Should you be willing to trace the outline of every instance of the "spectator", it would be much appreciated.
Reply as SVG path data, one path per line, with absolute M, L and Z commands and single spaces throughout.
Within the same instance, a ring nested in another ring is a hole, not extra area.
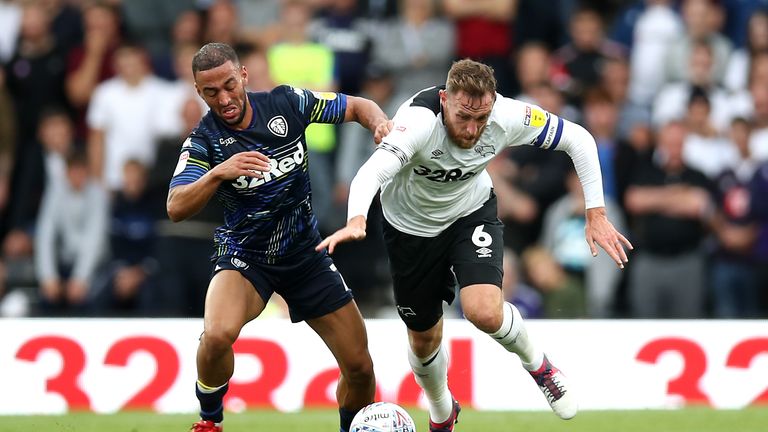
M 31 2 L 23 6 L 21 28 L 16 52 L 6 67 L 6 83 L 14 103 L 17 120 L 17 137 L 20 148 L 30 146 L 34 140 L 40 113 L 45 106 L 55 105 L 65 107 L 67 103 L 63 83 L 65 75 L 66 54 L 58 44 L 51 30 L 51 17 L 39 3 Z M 25 157 L 25 153 L 19 152 L 16 156 Z M 17 164 L 26 163 L 22 159 Z
M 516 83 L 515 87 L 516 99 L 527 101 L 534 103 L 531 94 L 539 85 L 548 85 L 552 83 L 552 57 L 548 48 L 543 43 L 535 42 L 529 42 L 519 47 L 517 51 L 515 65 L 515 75 Z
M 375 32 L 377 53 L 376 62 L 394 72 L 396 99 L 404 100 L 423 89 L 439 83 L 445 82 L 450 64 L 455 55 L 455 35 L 453 23 L 435 14 L 433 1 L 429 0 L 402 0 L 399 18 L 388 22 Z
M 525 250 L 522 255 L 525 272 L 530 283 L 542 293 L 544 308 L 544 318 L 554 319 L 569 318 L 586 318 L 586 304 L 583 284 L 575 277 L 568 274 L 558 263 L 547 250 L 540 246 L 531 246 Z
M 83 20 L 81 6 L 65 0 L 44 0 L 39 2 L 43 7 L 52 19 L 52 32 L 63 52 L 67 52 L 82 42 L 83 38 Z
M 630 60 L 631 80 L 629 92 L 631 101 L 643 107 L 650 107 L 654 98 L 667 80 L 665 69 L 661 67 L 666 61 L 668 48 L 683 36 L 684 32 L 683 22 L 673 8 L 674 0 L 644 0 L 647 6 L 638 18 L 633 35 L 633 43 Z
M 544 2 L 537 0 L 514 0 L 510 2 L 515 10 L 514 19 L 513 40 L 519 47 L 532 42 L 542 42 L 550 51 L 559 48 L 568 41 L 567 29 L 568 25 L 568 18 L 573 10 L 575 1 L 569 0 L 552 0 Z
M 724 79 L 724 84 L 725 88 L 732 92 L 744 90 L 748 88 L 749 73 L 752 60 L 756 55 L 768 53 L 768 12 L 764 11 L 757 11 L 749 19 L 747 30 L 747 43 L 745 47 L 735 50 L 730 57 Z
M 89 162 L 93 175 L 104 182 L 108 190 L 115 191 L 122 187 L 122 167 L 128 159 L 137 159 L 150 168 L 154 163 L 156 142 L 160 134 L 161 129 L 158 123 L 163 118 L 157 114 L 157 103 L 168 95 L 168 85 L 150 73 L 147 55 L 141 47 L 129 44 L 124 44 L 116 51 L 114 68 L 119 73 L 116 77 L 99 84 L 94 92 L 93 99 L 89 107 L 87 119 L 89 128 L 88 148 Z
M 633 216 L 632 232 L 635 251 L 628 283 L 629 304 L 635 318 L 700 318 L 704 317 L 705 281 L 705 258 L 702 242 L 706 234 L 704 222 L 712 211 L 712 205 L 709 197 L 710 183 L 703 174 L 686 166 L 683 159 L 683 145 L 687 131 L 683 123 L 671 122 L 660 128 L 654 164 L 639 170 L 627 190 L 625 199 L 627 212 Z
M 617 107 L 619 111 L 615 133 L 618 139 L 624 141 L 628 141 L 636 127 L 645 127 L 650 125 L 650 110 L 632 101 L 629 97 L 630 65 L 624 59 L 608 59 L 603 64 L 601 72 L 601 86 L 606 90 L 612 101 Z
M 768 202 L 765 198 L 768 194 L 768 163 L 764 162 L 760 162 L 750 185 L 750 198 L 751 216 L 757 224 L 757 236 L 753 250 L 753 254 L 755 261 L 756 278 L 760 293 L 760 316 L 764 317 L 768 312 L 768 292 L 765 288 L 768 284 Z
M 255 92 L 262 91 L 271 91 L 276 85 L 270 75 L 270 69 L 266 52 L 264 49 L 256 46 L 244 46 L 238 54 L 242 65 L 248 70 L 249 74 L 247 87 L 249 91 Z M 208 110 L 206 105 L 205 110 Z
M 159 1 L 153 0 L 131 0 L 120 2 L 121 12 L 124 19 L 124 24 L 127 35 L 131 41 L 141 45 L 149 54 L 150 58 L 154 59 L 163 54 L 171 52 L 176 40 L 168 37 L 170 30 L 181 14 L 194 8 L 196 1 L 192 0 Z
M 147 168 L 138 160 L 130 159 L 123 165 L 123 186 L 112 199 L 109 229 L 110 259 L 104 270 L 100 272 L 102 281 L 95 284 L 93 296 L 95 312 L 100 315 L 146 315 L 151 309 L 149 298 L 151 292 L 155 287 L 155 279 L 158 267 L 153 255 L 157 237 L 154 224 L 157 203 L 163 201 L 151 196 L 147 188 Z
M 238 19 L 238 13 L 236 5 L 230 0 L 214 0 L 206 10 L 203 28 L 203 43 L 216 42 L 226 43 L 237 48 L 241 41 Z
M 518 308 L 523 318 L 540 318 L 544 316 L 543 305 L 543 300 L 541 294 L 522 280 L 521 270 L 517 254 L 509 248 L 504 248 L 502 289 L 504 300 L 513 304 Z
M 365 70 L 372 57 L 373 43 L 370 27 L 363 18 L 357 4 L 357 0 L 332 0 L 327 2 L 328 6 L 310 23 L 308 33 L 311 39 L 331 49 L 334 53 L 335 75 L 340 92 L 353 95 L 360 93 L 362 81 L 364 77 Z
M 602 64 L 606 59 L 618 59 L 624 56 L 623 47 L 605 38 L 603 21 L 597 10 L 584 8 L 577 11 L 572 17 L 570 23 L 571 42 L 557 50 L 554 54 L 554 65 L 558 71 L 564 73 L 567 78 L 563 83 L 565 87 L 561 88 L 568 96 L 570 101 L 580 106 L 583 95 L 586 89 L 599 84 Z
M 489 0 L 485 1 L 473 0 L 442 0 L 442 6 L 446 17 L 454 21 L 456 28 L 456 58 L 469 58 L 482 62 L 493 67 L 498 84 L 498 92 L 509 97 L 512 91 L 510 79 L 511 72 L 510 63 L 510 56 L 512 52 L 512 37 L 513 21 L 516 15 L 517 5 L 517 0 Z
M 754 109 L 752 120 L 753 124 L 753 130 L 750 136 L 750 152 L 753 158 L 761 162 L 768 162 L 768 83 L 764 82 L 755 82 L 750 86 Z
M 197 102 L 203 115 L 208 111 L 208 107 L 198 95 L 195 89 L 192 73 L 192 58 L 200 46 L 190 44 L 174 46 L 173 61 L 174 74 L 176 78 L 167 85 L 167 94 L 161 103 L 164 107 L 156 114 L 161 120 L 156 121 L 158 132 L 161 136 L 178 137 L 184 127 L 182 119 L 182 110 L 187 101 L 192 100 Z M 259 72 L 255 71 L 251 72 L 250 67 L 248 71 L 257 77 Z
M 608 254 L 599 254 L 596 258 L 592 257 L 588 246 L 583 240 L 583 228 L 585 221 L 585 205 L 583 191 L 575 172 L 572 168 L 565 179 L 568 193 L 550 206 L 544 215 L 544 223 L 540 243 L 566 273 L 583 287 L 586 306 L 586 315 L 593 318 L 613 318 L 617 291 L 621 276 L 621 272 Z M 624 232 L 623 214 L 614 200 L 606 194 L 606 211 L 617 230 Z
M 181 52 L 182 52 L 188 47 L 198 48 L 201 44 L 202 38 L 202 16 L 200 12 L 194 9 L 190 9 L 179 13 L 174 22 L 170 34 L 170 43 L 160 52 L 152 55 L 152 68 L 159 77 L 173 81 L 176 80 L 186 80 L 191 73 L 191 63 L 180 70 L 177 63 Z
M 22 17 L 22 8 L 14 1 L 4 0 L 0 2 L 0 65 L 4 65 L 14 54 L 16 49 L 16 43 L 21 25 Z
M 750 157 L 749 144 L 750 125 L 745 119 L 737 118 L 731 123 L 731 144 L 738 152 L 738 162 L 719 175 L 715 183 L 714 198 L 717 210 L 713 228 L 717 241 L 711 265 L 711 287 L 713 313 L 716 318 L 759 318 L 760 295 L 755 264 L 754 246 L 757 239 L 758 227 L 751 208 L 750 185 L 755 179 L 755 175 L 758 164 Z
M 685 122 L 688 130 L 683 149 L 683 158 L 686 165 L 705 174 L 711 179 L 715 179 L 725 170 L 735 166 L 739 158 L 737 149 L 721 137 L 718 132 L 712 124 L 710 113 L 711 109 L 710 102 L 705 91 L 698 87 L 694 87 L 691 92 Z
M 689 70 L 688 59 L 692 57 L 696 44 L 706 44 L 709 48 L 712 57 L 711 80 L 713 84 L 720 85 L 723 81 L 727 64 L 733 48 L 731 42 L 719 32 L 723 22 L 724 13 L 717 0 L 683 0 L 682 5 L 682 14 L 685 25 L 685 35 L 673 41 L 667 52 L 666 60 L 662 63 L 666 66 L 666 82 L 673 82 L 691 79 L 688 74 Z
M 67 112 L 60 108 L 51 107 L 43 109 L 40 115 L 40 123 L 37 129 L 37 138 L 26 148 L 25 152 L 38 152 L 37 156 L 26 160 L 30 163 L 16 168 L 17 193 L 7 221 L 9 231 L 3 241 L 3 257 L 8 262 L 6 278 L 8 289 L 31 287 L 36 284 L 33 260 L 33 235 L 39 214 L 41 202 L 44 192 L 48 188 L 66 181 L 66 172 L 65 155 L 77 147 L 74 135 L 74 126 Z
M 84 114 L 86 108 L 97 85 L 101 82 L 110 78 L 115 74 L 113 56 L 121 42 L 120 21 L 119 11 L 104 3 L 95 2 L 84 7 L 83 15 L 85 31 L 83 44 L 72 49 L 69 53 L 67 65 L 66 90 L 69 102 Z
M 37 278 L 40 285 L 40 307 L 44 314 L 67 314 L 82 315 L 88 312 L 89 294 L 94 274 L 104 254 L 106 245 L 106 223 L 108 208 L 108 199 L 104 190 L 89 176 L 87 160 L 84 154 L 75 151 L 67 158 L 67 181 L 47 187 L 38 219 L 35 243 L 35 257 Z
M 697 87 L 704 91 L 709 99 L 711 108 L 710 119 L 713 126 L 719 131 L 725 131 L 732 116 L 742 114 L 740 107 L 732 106 L 729 96 L 714 80 L 714 59 L 711 46 L 705 42 L 696 42 L 691 46 L 689 59 L 688 80 L 669 84 L 663 87 L 654 101 L 652 112 L 652 122 L 656 128 L 671 121 L 681 121 L 685 116 L 686 110 L 693 88 Z
M 10 195 L 12 172 L 15 155 L 15 151 L 17 145 L 15 136 L 16 132 L 16 121 L 13 107 L 13 103 L 5 85 L 5 79 L 4 70 L 0 67 L 0 238 L 5 232 L 5 225 Z
M 68 112 L 58 107 L 50 107 L 42 111 L 38 135 L 38 139 L 44 151 L 44 176 L 46 188 L 53 184 L 66 181 L 66 156 L 73 151 L 83 149 L 83 142 L 76 140 L 74 125 Z M 41 178 L 39 170 L 35 170 L 35 178 Z
M 584 95 L 583 111 L 585 128 L 592 134 L 596 142 L 602 176 L 604 195 L 614 201 L 618 200 L 618 188 L 616 160 L 621 147 L 627 145 L 617 138 L 618 109 L 608 93 L 602 88 L 598 87 L 588 90 Z

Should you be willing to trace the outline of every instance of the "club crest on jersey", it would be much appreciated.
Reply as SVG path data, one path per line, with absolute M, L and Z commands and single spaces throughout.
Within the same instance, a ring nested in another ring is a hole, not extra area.
M 495 149 L 492 145 L 482 144 L 477 144 L 474 148 L 475 152 L 479 153 L 482 157 L 484 157 L 495 154 Z
M 280 137 L 287 137 L 287 122 L 283 116 L 274 116 L 268 123 L 268 129 L 274 134 Z

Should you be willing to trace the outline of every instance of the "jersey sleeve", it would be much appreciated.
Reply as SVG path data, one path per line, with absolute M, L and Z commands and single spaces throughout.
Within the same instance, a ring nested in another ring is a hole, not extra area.
M 530 145 L 545 149 L 557 149 L 563 136 L 564 124 L 563 119 L 535 105 L 508 98 L 501 98 L 497 103 L 498 119 L 510 139 L 508 145 L 512 146 L 521 145 Z
M 426 144 L 435 122 L 435 114 L 429 109 L 422 107 L 406 105 L 404 103 L 393 118 L 393 127 L 391 131 L 383 140 L 381 144 L 377 147 L 377 151 L 387 151 L 393 154 L 400 160 L 401 166 L 406 164 L 421 147 Z
M 536 106 L 507 98 L 501 98 L 500 102 L 498 121 L 502 124 L 509 139 L 508 146 L 527 144 L 544 149 L 564 151 L 569 155 L 580 180 L 584 192 L 586 209 L 605 206 L 601 173 L 596 144 L 592 135 L 581 126 L 563 119 Z
M 285 97 L 290 107 L 306 125 L 313 123 L 321 123 L 338 124 L 344 121 L 347 104 L 347 96 L 342 93 L 313 91 L 283 85 L 274 89 L 272 93 L 282 93 Z
M 170 184 L 170 188 L 193 183 L 210 170 L 210 161 L 209 148 L 204 137 L 193 132 L 182 144 L 178 162 L 172 176 Z

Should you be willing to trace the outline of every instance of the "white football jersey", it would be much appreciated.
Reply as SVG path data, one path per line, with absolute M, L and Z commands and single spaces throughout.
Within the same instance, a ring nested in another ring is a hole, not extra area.
M 485 168 L 493 158 L 506 147 L 524 144 L 553 150 L 560 143 L 565 121 L 535 106 L 497 95 L 486 127 L 475 146 L 470 149 L 462 149 L 448 138 L 441 113 L 438 87 L 433 87 L 422 91 L 401 105 L 393 120 L 395 128 L 384 139 L 378 149 L 388 151 L 398 157 L 403 165 L 399 171 L 381 186 L 381 198 L 385 219 L 397 229 L 408 234 L 431 237 L 440 233 L 456 220 L 477 210 L 489 199 L 492 182 Z

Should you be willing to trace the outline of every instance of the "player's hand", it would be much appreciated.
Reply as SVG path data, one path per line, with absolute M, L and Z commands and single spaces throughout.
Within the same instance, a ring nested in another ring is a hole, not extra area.
M 317 245 L 315 249 L 317 252 L 321 251 L 327 247 L 329 255 L 334 252 L 336 245 L 346 242 L 356 240 L 363 240 L 366 236 L 366 221 L 364 216 L 356 216 L 348 221 L 347 225 L 343 228 L 340 229 Z
M 376 128 L 374 132 L 374 140 L 377 145 L 381 143 L 384 137 L 388 135 L 391 131 L 393 127 L 393 120 L 387 120 L 380 123 Z
M 617 231 L 613 225 L 607 218 L 604 207 L 599 207 L 586 210 L 586 225 L 585 230 L 586 240 L 590 248 L 593 257 L 597 255 L 598 251 L 596 245 L 602 247 L 617 264 L 619 268 L 624 268 L 624 263 L 628 262 L 627 254 L 624 248 L 633 249 L 632 245 L 622 234 Z
M 238 153 L 232 156 L 217 166 L 212 170 L 217 177 L 223 180 L 232 180 L 241 176 L 263 178 L 262 172 L 267 172 L 271 169 L 268 157 L 257 151 L 247 151 Z

